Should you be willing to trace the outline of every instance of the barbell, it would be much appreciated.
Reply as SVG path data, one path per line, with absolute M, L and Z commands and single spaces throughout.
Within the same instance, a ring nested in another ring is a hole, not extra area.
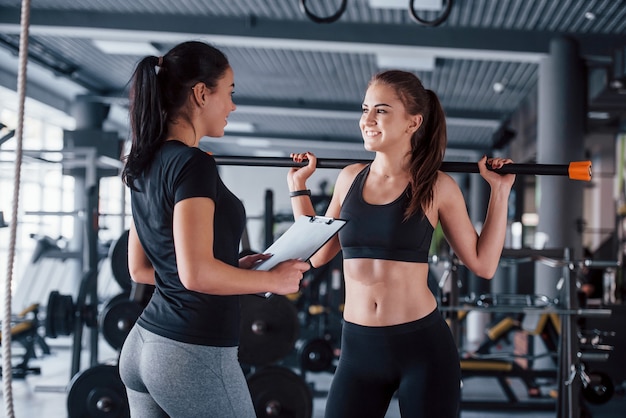
M 97 313 L 97 306 L 93 304 L 82 306 L 74 302 L 72 296 L 61 294 L 57 291 L 51 291 L 46 308 L 45 329 L 46 337 L 52 338 L 71 335 L 75 329 L 76 321 L 81 320 L 90 328 L 100 326 L 104 339 L 116 350 L 121 349 L 123 342 L 143 310 L 144 306 L 139 302 L 131 299 L 129 292 L 125 291 L 107 301 L 101 313 Z
M 583 161 L 571 162 L 567 164 L 540 164 L 518 163 L 506 164 L 498 169 L 489 169 L 500 174 L 543 175 L 566 176 L 573 180 L 591 181 L 592 175 L 592 168 L 591 161 Z M 233 165 L 279 167 L 302 167 L 308 163 L 297 163 L 287 157 L 220 156 L 208 153 L 212 155 L 218 165 Z M 478 163 L 443 161 L 439 169 L 446 172 L 473 173 L 479 173 Z M 362 159 L 350 159 L 318 158 L 316 168 L 330 168 L 339 169 L 354 163 L 368 163 L 372 160 Z

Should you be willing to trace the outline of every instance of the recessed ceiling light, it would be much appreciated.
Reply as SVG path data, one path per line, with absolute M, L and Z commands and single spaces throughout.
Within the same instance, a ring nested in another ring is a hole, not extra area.
M 237 138 L 235 142 L 236 142 L 237 146 L 244 147 L 269 148 L 272 144 L 269 139 L 261 138 Z
M 369 5 L 371 8 L 390 9 L 404 9 L 408 10 L 409 4 L 410 4 L 409 0 L 369 0 Z M 414 10 L 425 10 L 438 11 L 442 9 L 443 0 L 415 0 L 414 5 Z
M 435 68 L 435 55 L 418 54 L 406 55 L 389 54 L 382 52 L 376 54 L 377 64 L 378 68 L 398 68 L 410 70 L 427 71 L 433 71 Z
M 584 17 L 588 20 L 595 20 L 596 16 L 596 14 L 592 12 L 586 12 L 584 15 Z
M 258 157 L 287 157 L 287 153 L 277 150 L 254 150 L 253 152 L 253 156 Z
M 255 132 L 255 125 L 249 122 L 232 121 L 228 121 L 228 122 L 225 128 L 225 132 L 235 132 L 250 133 Z
M 495 82 L 492 87 L 495 93 L 498 94 L 502 93 L 505 90 L 506 86 L 503 82 Z
M 148 56 L 150 55 L 155 56 L 160 56 L 160 51 L 148 42 L 128 42 L 122 41 L 100 40 L 93 40 L 93 43 L 103 52 L 112 55 L 125 55 Z

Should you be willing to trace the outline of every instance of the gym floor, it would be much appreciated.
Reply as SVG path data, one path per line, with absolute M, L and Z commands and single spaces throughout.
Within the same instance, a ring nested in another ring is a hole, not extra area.
M 60 418 L 67 417 L 68 388 L 70 379 L 70 368 L 72 353 L 71 346 L 72 342 L 71 337 L 61 337 L 47 340 L 52 353 L 30 361 L 29 365 L 41 368 L 41 374 L 32 374 L 23 379 L 14 379 L 12 391 L 15 415 L 18 418 Z M 463 382 L 463 401 L 504 401 L 504 395 L 495 378 L 470 378 Z M 516 409 L 495 411 L 486 408 L 479 410 L 462 410 L 461 418 L 531 417 L 538 418 L 549 418 L 556 417 L 556 411 L 521 411 Z M 324 394 L 333 376 L 329 373 L 309 373 L 304 377 L 316 394 L 313 401 L 313 418 L 323 418 L 325 399 Z M 626 397 L 616 394 L 610 401 L 603 405 L 588 407 L 593 418 L 621 418 L 626 407 Z M 114 362 L 118 354 L 108 344 L 102 343 L 99 347 L 98 357 L 102 363 Z M 520 404 L 528 400 L 522 384 L 511 378 L 509 384 L 519 398 Z M 385 418 L 401 418 L 396 400 L 394 399 Z M 82 370 L 88 369 L 89 355 L 88 349 L 81 353 Z M 0 412 L 0 416 L 5 417 L 4 406 Z M 4 393 L 1 400 L 4 404 Z

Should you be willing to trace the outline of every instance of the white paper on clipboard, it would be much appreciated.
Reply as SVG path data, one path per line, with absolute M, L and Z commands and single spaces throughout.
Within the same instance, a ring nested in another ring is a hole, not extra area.
M 268 248 L 263 252 L 273 254 L 271 258 L 265 260 L 253 267 L 256 270 L 269 270 L 277 265 L 281 262 L 291 259 L 299 259 L 305 262 L 341 229 L 347 222 L 346 220 L 320 216 L 312 216 L 302 215 Z

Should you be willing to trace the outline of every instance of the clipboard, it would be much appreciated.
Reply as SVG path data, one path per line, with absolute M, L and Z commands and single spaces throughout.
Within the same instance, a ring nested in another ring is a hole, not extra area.
M 320 216 L 314 216 L 302 215 L 269 247 L 263 252 L 272 254 L 272 257 L 259 263 L 252 268 L 255 270 L 267 271 L 284 261 L 291 259 L 299 259 L 305 262 L 313 255 L 337 233 L 348 221 L 343 219 Z M 268 292 L 259 296 L 269 297 L 272 294 Z

